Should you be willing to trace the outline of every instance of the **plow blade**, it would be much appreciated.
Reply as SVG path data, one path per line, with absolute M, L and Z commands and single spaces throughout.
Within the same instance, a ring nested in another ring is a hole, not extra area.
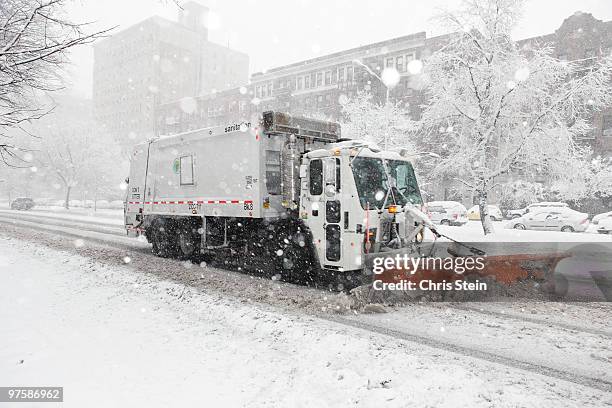
M 462 273 L 438 267 L 419 268 L 416 272 L 410 269 L 396 268 L 386 270 L 380 274 L 375 275 L 377 279 L 387 283 L 398 283 L 404 281 L 411 281 L 416 283 L 425 280 L 437 283 L 445 281 L 450 282 L 457 280 L 463 280 L 467 276 L 472 277 L 492 278 L 499 283 L 508 285 L 525 280 L 535 280 L 541 282 L 551 281 L 553 273 L 559 261 L 572 255 L 566 253 L 551 253 L 547 254 L 520 254 L 487 256 L 483 257 L 484 268 Z

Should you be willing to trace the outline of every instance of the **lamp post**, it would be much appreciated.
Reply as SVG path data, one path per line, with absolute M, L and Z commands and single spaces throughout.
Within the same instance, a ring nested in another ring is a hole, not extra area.
M 376 78 L 384 85 L 386 90 L 386 94 L 385 105 L 389 102 L 390 90 L 398 84 L 400 79 L 399 73 L 392 68 L 385 68 L 385 70 L 389 70 L 389 78 L 385 78 L 384 71 L 383 72 L 383 78 L 377 74 L 369 67 L 361 61 L 355 58 L 352 62 L 364 68 L 370 74 Z M 391 71 L 395 71 L 393 75 Z

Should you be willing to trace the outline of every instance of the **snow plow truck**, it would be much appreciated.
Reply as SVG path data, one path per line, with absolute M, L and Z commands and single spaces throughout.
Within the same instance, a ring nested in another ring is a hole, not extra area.
M 340 124 L 297 117 L 285 113 L 265 111 L 258 123 L 239 122 L 153 139 L 136 146 L 132 155 L 125 210 L 125 225 L 129 236 L 145 234 L 155 254 L 165 257 L 191 258 L 197 255 L 240 259 L 248 266 L 271 270 L 286 278 L 308 281 L 323 275 L 353 278 L 364 274 L 366 256 L 391 248 L 399 249 L 420 241 L 423 237 L 422 200 L 412 163 L 407 155 L 384 150 L 364 141 L 342 139 Z

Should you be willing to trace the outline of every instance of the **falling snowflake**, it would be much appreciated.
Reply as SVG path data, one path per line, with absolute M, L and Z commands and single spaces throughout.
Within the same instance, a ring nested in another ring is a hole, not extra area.
M 239 90 L 240 94 L 244 95 L 247 94 L 247 88 L 243 86 L 239 88 Z
M 127 264 L 131 262 L 131 258 L 129 256 L 125 256 L 123 259 L 123 261 L 126 265 Z
M 197 108 L 197 101 L 192 97 L 185 97 L 180 100 L 179 104 L 182 111 L 188 114 L 194 113 Z
M 74 246 L 77 248 L 83 247 L 84 245 L 84 240 L 80 239 L 76 239 L 75 241 L 74 239 Z
M 522 67 L 515 71 L 514 79 L 520 82 L 527 80 L 530 74 L 528 67 Z
M 394 68 L 393 67 L 389 67 L 387 68 L 386 68 L 382 71 L 381 78 L 383 82 L 387 88 L 392 88 L 396 86 L 400 81 L 401 77 L 399 72 Z
M 421 73 L 423 68 L 423 64 L 421 60 L 416 59 L 411 61 L 407 64 L 407 69 L 410 74 L 414 75 L 419 74 Z

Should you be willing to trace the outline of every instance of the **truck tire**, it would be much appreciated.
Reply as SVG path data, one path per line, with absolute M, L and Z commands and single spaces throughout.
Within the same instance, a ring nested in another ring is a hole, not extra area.
M 194 223 L 190 222 L 185 222 L 178 225 L 176 229 L 176 247 L 179 258 L 184 259 L 189 259 L 200 254 L 200 248 L 201 236 L 198 232 L 198 229 Z
M 175 236 L 173 223 L 169 220 L 160 219 L 153 222 L 153 224 L 149 227 L 151 230 L 151 240 L 153 248 L 153 253 L 158 256 L 166 258 L 171 258 L 176 256 L 177 250 L 177 244 Z

